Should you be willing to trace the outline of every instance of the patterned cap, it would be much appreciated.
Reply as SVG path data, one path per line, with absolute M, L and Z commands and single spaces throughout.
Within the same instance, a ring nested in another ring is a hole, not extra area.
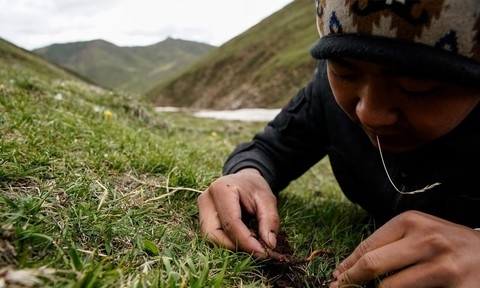
M 392 65 L 407 72 L 444 80 L 476 86 L 480 86 L 480 0 L 317 0 L 317 26 L 321 37 L 319 41 L 311 47 L 311 55 L 318 59 L 337 57 L 347 57 L 375 62 L 386 65 Z

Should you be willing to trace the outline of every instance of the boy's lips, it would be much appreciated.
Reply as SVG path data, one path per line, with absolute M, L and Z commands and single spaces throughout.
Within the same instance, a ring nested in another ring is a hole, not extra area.
M 372 131 L 365 130 L 368 136 L 374 145 L 377 146 L 377 137 L 379 138 L 382 149 L 389 152 L 403 152 L 407 151 L 412 150 L 418 146 L 416 143 L 413 143 L 411 138 L 403 134 L 396 134 L 376 133 Z

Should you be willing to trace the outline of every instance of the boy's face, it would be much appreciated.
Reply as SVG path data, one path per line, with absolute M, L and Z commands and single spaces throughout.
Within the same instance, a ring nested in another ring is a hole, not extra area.
M 373 145 L 377 146 L 376 137 L 378 136 L 383 150 L 393 153 L 407 152 L 415 149 L 446 134 L 456 127 L 475 107 L 480 101 L 480 90 L 441 82 L 429 79 L 409 77 L 390 67 L 378 65 L 368 62 L 342 58 L 337 59 L 329 59 L 327 67 L 329 81 L 336 100 L 349 117 L 360 125 L 369 137 Z

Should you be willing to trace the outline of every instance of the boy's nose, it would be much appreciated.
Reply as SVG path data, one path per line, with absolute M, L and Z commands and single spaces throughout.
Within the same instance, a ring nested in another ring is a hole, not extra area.
M 399 107 L 396 106 L 395 101 L 395 96 L 392 90 L 386 85 L 366 84 L 359 92 L 357 105 L 356 106 L 356 115 L 358 119 L 364 126 L 372 128 L 379 128 L 392 125 L 397 121 L 400 113 Z

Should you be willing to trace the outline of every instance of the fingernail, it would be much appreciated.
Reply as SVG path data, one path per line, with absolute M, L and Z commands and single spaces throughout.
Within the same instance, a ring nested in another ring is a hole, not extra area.
M 338 285 L 338 281 L 334 281 L 330 283 L 329 284 L 329 288 L 337 288 L 339 284 Z
M 268 235 L 268 242 L 271 249 L 272 247 L 272 249 L 276 247 L 277 242 L 276 235 L 274 232 L 269 232 Z
M 332 273 L 332 275 L 335 279 L 339 277 L 338 276 L 341 274 L 338 270 L 334 270 Z

